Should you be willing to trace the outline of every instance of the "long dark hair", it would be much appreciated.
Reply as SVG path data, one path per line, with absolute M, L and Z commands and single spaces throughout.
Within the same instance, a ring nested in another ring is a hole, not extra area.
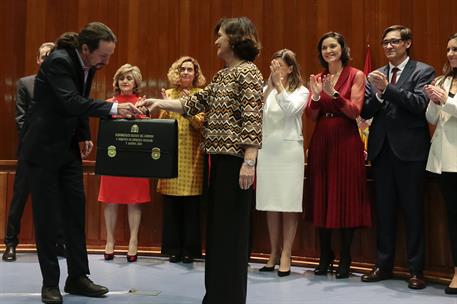
M 295 90 L 303 84 L 303 81 L 301 77 L 299 64 L 297 62 L 295 53 L 290 50 L 286 49 L 282 49 L 273 54 L 272 59 L 276 59 L 280 58 L 283 59 L 286 64 L 290 67 L 292 67 L 292 71 L 288 76 L 288 91 L 291 92 L 295 91 Z
M 325 60 L 322 55 L 322 45 L 324 40 L 328 38 L 333 38 L 337 41 L 340 46 L 342 51 L 341 54 L 341 61 L 343 66 L 346 66 L 351 59 L 350 54 L 350 49 L 347 44 L 343 35 L 339 33 L 335 32 L 328 32 L 321 37 L 317 45 L 318 57 L 321 64 L 325 69 L 328 69 L 328 64 Z
M 88 46 L 90 52 L 92 52 L 99 47 L 100 40 L 111 42 L 116 42 L 117 38 L 110 28 L 104 24 L 100 22 L 91 22 L 82 29 L 79 34 L 74 32 L 67 32 L 62 34 L 56 41 L 56 49 L 67 48 L 76 48 L 80 50 L 82 45 L 85 44 Z

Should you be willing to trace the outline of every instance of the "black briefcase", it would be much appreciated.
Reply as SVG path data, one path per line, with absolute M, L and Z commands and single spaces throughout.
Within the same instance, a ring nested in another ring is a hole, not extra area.
M 101 175 L 136 177 L 169 178 L 177 177 L 178 173 L 178 141 L 177 137 L 178 133 L 177 121 L 173 119 L 143 119 L 137 120 L 116 119 L 112 120 L 101 120 L 100 123 L 97 144 L 97 149 L 95 173 Z

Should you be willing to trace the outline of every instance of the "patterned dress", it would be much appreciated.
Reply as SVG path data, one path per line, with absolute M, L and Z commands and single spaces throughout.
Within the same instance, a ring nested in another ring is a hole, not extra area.
M 186 117 L 180 114 L 166 111 L 161 111 L 160 118 L 166 119 L 176 119 L 178 123 L 178 177 L 173 179 L 160 179 L 157 186 L 157 191 L 165 195 L 180 196 L 188 196 L 201 195 L 202 191 L 203 177 L 203 153 L 200 146 L 202 139 L 201 130 L 203 126 L 204 114 L 200 113 L 194 116 Z M 178 89 L 170 89 L 165 92 L 172 99 L 177 99 L 183 96 L 182 91 Z M 194 88 L 189 91 L 191 95 L 202 89 Z

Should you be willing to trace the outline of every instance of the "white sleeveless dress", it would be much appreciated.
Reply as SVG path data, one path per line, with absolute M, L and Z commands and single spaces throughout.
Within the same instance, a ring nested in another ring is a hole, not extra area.
M 303 86 L 291 93 L 285 92 L 279 94 L 274 89 L 267 97 L 263 111 L 262 142 L 262 147 L 258 153 L 257 164 L 256 209 L 263 211 L 292 212 L 302 212 L 303 185 L 304 179 L 304 154 L 302 130 L 302 115 L 308 99 L 308 90 Z

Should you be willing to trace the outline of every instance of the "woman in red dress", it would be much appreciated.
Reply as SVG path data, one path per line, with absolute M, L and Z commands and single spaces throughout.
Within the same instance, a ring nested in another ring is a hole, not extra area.
M 306 108 L 306 115 L 316 122 L 309 149 L 309 176 L 311 199 L 311 206 L 306 212 L 312 219 L 314 224 L 319 228 L 320 250 L 320 264 L 314 271 L 316 275 L 325 275 L 333 263 L 334 256 L 331 246 L 331 231 L 338 228 L 341 232 L 341 249 L 339 261 L 339 267 L 336 274 L 336 278 L 348 278 L 351 261 L 350 251 L 355 227 L 371 226 L 371 211 L 366 192 L 363 145 L 359 135 L 356 120 L 361 111 L 364 100 L 365 77 L 363 72 L 347 65 L 350 58 L 349 49 L 342 35 L 334 32 L 329 32 L 321 37 L 317 47 L 320 61 L 325 70 L 319 74 L 310 76 L 310 83 L 311 99 Z
M 127 262 L 135 262 L 137 258 L 138 233 L 141 216 L 141 204 L 151 202 L 149 178 L 139 178 L 108 176 L 101 176 L 100 190 L 98 200 L 105 203 L 104 213 L 105 217 L 107 237 L 104 256 L 105 260 L 112 260 L 114 257 L 114 246 L 115 242 L 114 235 L 119 204 L 127 204 L 128 208 L 128 218 L 130 230 L 130 237 L 127 258 Z M 129 64 L 125 64 L 118 69 L 114 77 L 113 85 L 115 92 L 115 96 L 107 101 L 121 103 L 130 102 L 135 104 L 139 98 L 138 94 L 142 79 L 141 73 L 138 67 Z

